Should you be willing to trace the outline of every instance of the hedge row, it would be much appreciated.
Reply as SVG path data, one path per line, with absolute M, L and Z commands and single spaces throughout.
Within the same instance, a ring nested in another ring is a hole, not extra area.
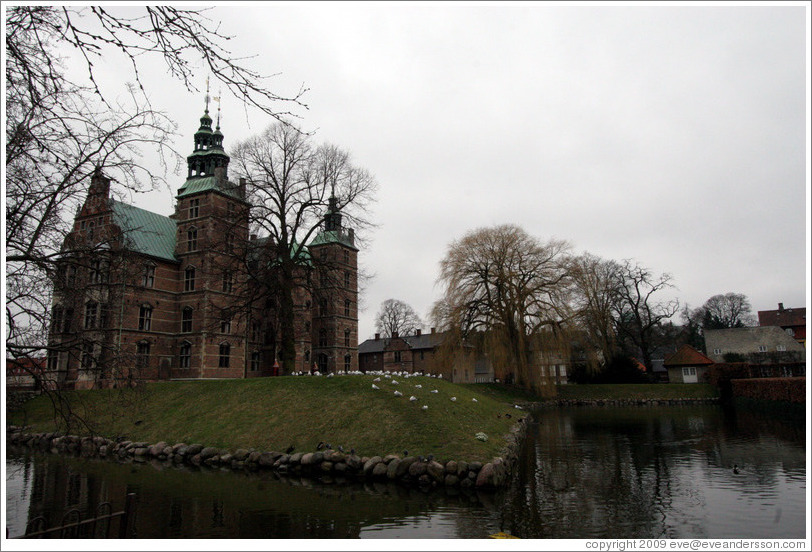
M 779 401 L 795 403 L 804 403 L 806 399 L 806 377 L 793 377 L 791 378 L 773 378 L 739 379 L 731 380 L 733 396 L 753 399 Z

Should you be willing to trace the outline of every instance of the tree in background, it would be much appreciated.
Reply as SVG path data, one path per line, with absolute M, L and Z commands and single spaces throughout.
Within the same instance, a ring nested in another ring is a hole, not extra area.
M 539 364 L 540 359 L 556 359 L 565 354 L 563 335 L 570 316 L 569 298 L 571 283 L 568 242 L 552 239 L 544 244 L 514 224 L 472 230 L 462 238 L 451 243 L 441 265 L 439 280 L 444 290 L 444 297 L 433 307 L 433 317 L 438 326 L 460 336 L 446 341 L 457 345 L 477 331 L 482 336 L 481 347 L 493 365 L 496 376 L 504 379 L 512 374 L 520 385 L 543 392 L 552 390 L 552 385 L 545 386 Z
M 376 315 L 375 322 L 376 331 L 386 337 L 391 337 L 396 334 L 402 336 L 415 334 L 418 329 L 422 328 L 423 324 L 419 316 L 410 305 L 402 301 L 395 299 L 388 299 L 381 303 L 380 309 Z
M 757 321 L 752 312 L 752 307 L 746 295 L 738 293 L 730 292 L 725 294 L 718 294 L 711 297 L 700 307 L 690 312 L 688 316 L 690 320 L 705 330 L 710 329 L 721 329 L 745 327 L 757 325 Z
M 281 350 L 279 355 L 286 373 L 293 371 L 295 358 L 296 289 L 313 289 L 311 268 L 316 268 L 321 288 L 340 288 L 344 281 L 338 278 L 339 271 L 325 259 L 312 257 L 306 245 L 318 234 L 325 212 L 338 213 L 354 231 L 353 240 L 361 240 L 365 229 L 372 225 L 366 215 L 378 185 L 370 173 L 354 164 L 349 154 L 332 145 L 316 145 L 312 137 L 289 123 L 275 123 L 259 134 L 240 143 L 234 148 L 231 158 L 231 169 L 246 181 L 246 200 L 252 205 L 249 222 L 252 233 L 267 241 L 268 262 L 256 264 L 246 263 L 246 269 L 252 295 L 246 298 L 246 308 L 260 300 L 272 306 L 278 317 L 273 326 L 278 329 Z
M 611 361 L 619 351 L 614 307 L 617 296 L 617 274 L 621 267 L 614 261 L 603 259 L 589 253 L 585 253 L 572 259 L 571 272 L 574 284 L 573 288 L 572 303 L 574 314 L 573 325 L 577 328 L 581 343 L 580 345 L 586 358 L 589 371 L 594 374 Z
M 656 301 L 654 295 L 673 286 L 670 275 L 666 274 L 656 276 L 649 270 L 630 260 L 624 260 L 619 266 L 616 272 L 614 312 L 619 336 L 627 340 L 631 348 L 639 350 L 643 358 L 643 362 L 649 374 L 653 373 L 652 352 L 657 345 L 658 328 L 679 310 L 679 300 Z

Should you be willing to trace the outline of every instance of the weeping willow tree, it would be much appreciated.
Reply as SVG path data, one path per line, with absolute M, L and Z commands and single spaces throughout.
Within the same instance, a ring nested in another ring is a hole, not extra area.
M 436 324 L 447 332 L 445 355 L 453 355 L 454 350 L 468 357 L 472 349 L 486 357 L 493 367 L 495 377 L 510 381 L 543 394 L 555 393 L 551 384 L 554 366 L 567 363 L 569 352 L 568 328 L 571 316 L 569 305 L 571 286 L 568 242 L 553 239 L 542 243 L 514 224 L 472 230 L 462 238 L 451 243 L 441 265 L 438 283 L 443 287 L 444 297 L 434 305 L 432 316 Z

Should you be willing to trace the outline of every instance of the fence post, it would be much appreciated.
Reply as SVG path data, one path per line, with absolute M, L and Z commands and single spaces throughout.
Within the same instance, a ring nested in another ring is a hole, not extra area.
M 119 538 L 131 538 L 132 536 L 135 519 L 136 509 L 136 495 L 133 493 L 128 493 L 125 499 L 125 503 L 123 516 L 121 517 L 120 526 Z

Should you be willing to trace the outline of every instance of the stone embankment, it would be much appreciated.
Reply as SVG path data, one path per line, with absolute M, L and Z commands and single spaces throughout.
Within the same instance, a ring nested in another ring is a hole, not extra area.
M 488 462 L 438 461 L 432 457 L 391 455 L 367 457 L 333 450 L 288 453 L 247 449 L 228 450 L 196 444 L 158 442 L 153 444 L 129 441 L 116 442 L 102 437 L 83 437 L 53 433 L 25 433 L 24 428 L 8 427 L 7 443 L 55 453 L 104 458 L 113 460 L 143 462 L 155 460 L 169 464 L 181 464 L 238 470 L 272 470 L 282 475 L 290 474 L 320 479 L 325 482 L 357 481 L 362 480 L 398 482 L 409 485 L 491 489 L 506 485 L 516 461 L 520 445 L 527 427 L 527 418 L 522 418 L 505 438 L 508 442 L 501 455 Z

